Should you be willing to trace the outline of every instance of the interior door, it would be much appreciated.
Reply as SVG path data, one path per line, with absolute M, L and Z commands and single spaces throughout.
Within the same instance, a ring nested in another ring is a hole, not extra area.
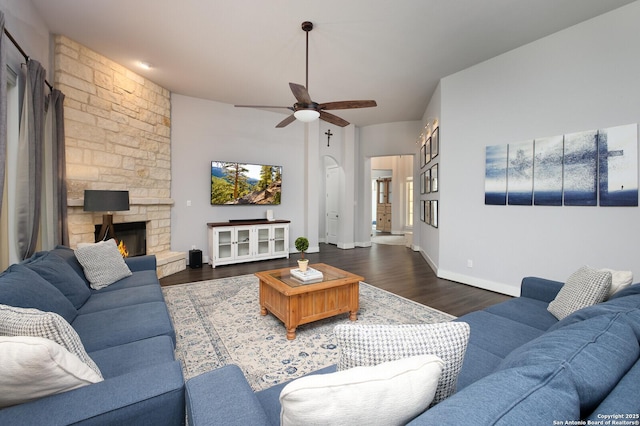
M 330 244 L 337 244 L 338 240 L 339 218 L 339 171 L 338 167 L 328 167 L 326 174 L 326 242 Z

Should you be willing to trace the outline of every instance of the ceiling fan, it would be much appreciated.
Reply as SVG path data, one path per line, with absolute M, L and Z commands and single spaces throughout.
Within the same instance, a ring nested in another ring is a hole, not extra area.
M 308 92 L 309 33 L 313 28 L 313 24 L 308 21 L 304 21 L 301 27 L 306 33 L 306 86 L 294 83 L 289 83 L 290 88 L 297 101 L 292 107 L 278 106 L 250 105 L 235 105 L 235 107 L 266 108 L 285 108 L 294 112 L 275 126 L 278 128 L 283 128 L 297 119 L 304 122 L 311 122 L 318 118 L 325 121 L 341 127 L 345 127 L 351 123 L 333 114 L 326 112 L 328 110 L 351 109 L 373 107 L 377 106 L 376 100 L 358 100 L 340 101 L 324 103 L 317 103 L 312 100 Z

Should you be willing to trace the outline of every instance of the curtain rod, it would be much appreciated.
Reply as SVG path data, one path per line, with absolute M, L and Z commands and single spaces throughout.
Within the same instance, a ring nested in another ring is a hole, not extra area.
M 25 61 L 29 61 L 30 58 L 11 34 L 6 28 L 4 28 L 4 32 L 10 40 L 22 55 L 24 57 Z M 45 83 L 49 88 L 52 92 L 53 86 L 45 79 Z

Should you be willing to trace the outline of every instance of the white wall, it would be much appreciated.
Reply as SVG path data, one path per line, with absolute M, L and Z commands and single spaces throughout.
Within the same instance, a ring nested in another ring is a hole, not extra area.
M 554 207 L 532 206 L 484 206 L 484 146 L 515 142 L 585 130 L 640 122 L 640 30 L 640 1 L 629 5 L 560 32 L 443 79 L 441 83 L 441 180 L 438 272 L 440 276 L 511 294 L 518 294 L 520 280 L 528 274 L 563 280 L 582 265 L 632 270 L 636 281 L 640 278 L 640 260 L 637 247 L 640 236 L 640 210 L 636 207 Z M 467 260 L 473 260 L 473 268 L 467 268 Z
M 283 115 L 259 110 L 235 108 L 228 104 L 172 94 L 172 197 L 175 202 L 172 213 L 172 251 L 187 251 L 194 245 L 203 251 L 203 256 L 208 256 L 207 222 L 223 222 L 232 219 L 265 218 L 267 209 L 273 209 L 275 219 L 287 219 L 292 221 L 290 227 L 290 239 L 300 235 L 306 235 L 305 225 L 307 215 L 303 192 L 308 179 L 306 170 L 305 125 L 296 122 L 282 129 L 276 129 L 275 124 L 282 120 Z M 282 204 L 275 206 L 211 206 L 210 201 L 210 163 L 214 160 L 283 165 Z M 317 234 L 309 235 L 311 246 L 317 246 Z M 191 206 L 186 205 L 191 200 Z

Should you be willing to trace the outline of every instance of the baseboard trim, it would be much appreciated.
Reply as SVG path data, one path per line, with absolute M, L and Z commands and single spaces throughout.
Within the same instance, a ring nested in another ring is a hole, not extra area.
M 494 292 L 516 297 L 520 297 L 520 288 L 515 288 L 509 285 L 492 281 L 480 279 L 479 278 L 440 269 L 437 273 L 437 277 L 449 280 L 469 285 Z

